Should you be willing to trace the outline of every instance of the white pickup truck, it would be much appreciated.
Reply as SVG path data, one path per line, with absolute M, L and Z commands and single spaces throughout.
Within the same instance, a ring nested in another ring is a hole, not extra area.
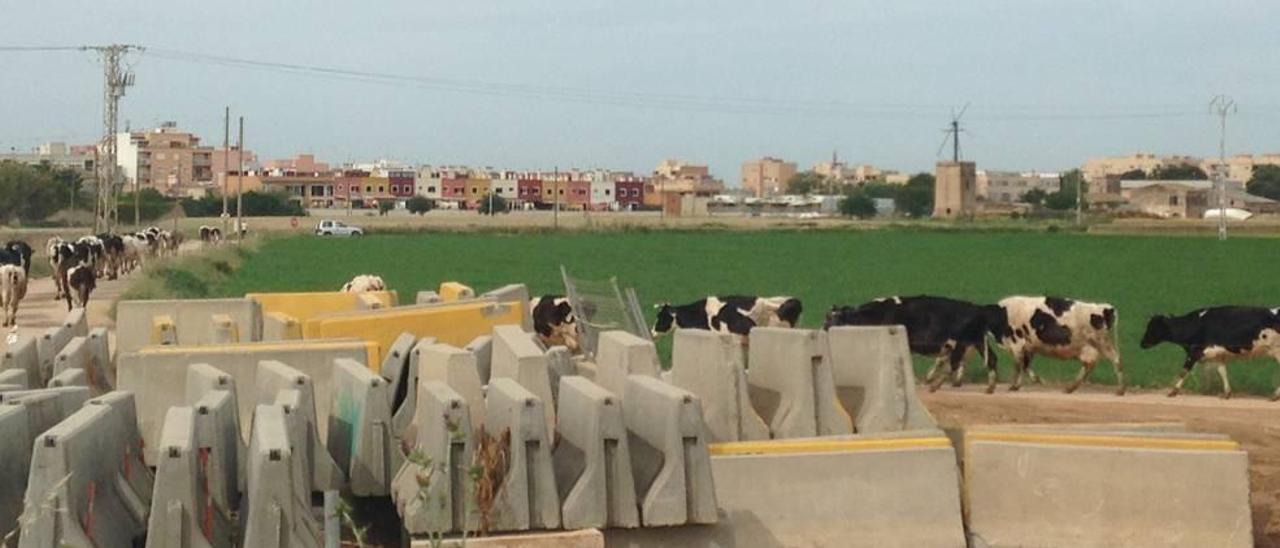
M 362 228 L 355 226 L 347 225 L 339 221 L 329 220 L 321 220 L 317 225 L 314 233 L 318 236 L 362 236 L 364 233 Z

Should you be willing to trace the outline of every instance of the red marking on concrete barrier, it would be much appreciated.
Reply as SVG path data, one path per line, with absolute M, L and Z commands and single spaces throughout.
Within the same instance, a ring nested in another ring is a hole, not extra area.
M 94 524 L 94 508 L 96 497 L 96 482 L 90 481 L 88 485 L 87 510 L 86 515 L 81 524 L 86 533 L 86 535 L 92 537 L 92 532 Z

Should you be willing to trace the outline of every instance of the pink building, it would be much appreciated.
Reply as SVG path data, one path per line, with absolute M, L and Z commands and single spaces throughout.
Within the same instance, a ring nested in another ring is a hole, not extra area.
M 314 155 L 310 154 L 299 154 L 298 156 L 288 159 L 267 160 L 263 165 L 264 170 L 278 170 L 287 172 L 302 173 L 319 173 L 329 171 L 330 167 L 327 163 L 316 161 Z M 217 160 L 215 154 L 215 170 Z M 234 150 L 232 156 L 234 160 Z

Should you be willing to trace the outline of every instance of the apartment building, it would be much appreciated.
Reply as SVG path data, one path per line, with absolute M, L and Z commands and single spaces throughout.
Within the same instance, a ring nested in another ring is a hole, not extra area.
M 976 174 L 976 188 L 977 196 L 988 203 L 1001 203 L 1008 204 L 1022 202 L 1025 194 L 1033 190 L 1038 190 L 1047 194 L 1058 191 L 1060 187 L 1060 174 L 1056 173 L 997 171 L 993 170 L 979 170 Z
M 797 167 L 795 163 L 771 157 L 765 157 L 760 159 L 742 163 L 740 185 L 749 193 L 757 198 L 785 194 L 787 182 L 797 173 Z
M 200 138 L 194 134 L 179 129 L 175 122 L 165 122 L 161 126 L 144 131 L 128 132 L 116 134 L 117 163 L 125 177 L 126 185 L 131 186 L 136 183 L 140 188 L 152 188 L 168 195 L 189 194 L 214 187 L 213 166 L 213 147 L 200 146 Z

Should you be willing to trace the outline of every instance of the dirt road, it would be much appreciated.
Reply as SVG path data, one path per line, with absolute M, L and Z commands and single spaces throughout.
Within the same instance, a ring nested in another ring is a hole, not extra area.
M 1280 403 L 1258 398 L 1241 398 L 1226 400 L 1211 396 L 1189 395 L 1170 399 L 1161 391 L 1150 391 L 1117 397 L 1104 386 L 1072 395 L 1063 394 L 1055 388 L 1036 386 L 1017 393 L 1002 392 L 991 395 L 983 394 L 979 387 L 944 390 L 931 394 L 922 394 L 922 398 L 941 425 L 946 426 L 1011 423 L 1128 422 L 1183 422 L 1193 431 L 1225 434 L 1239 442 L 1248 453 L 1254 533 L 1257 546 L 1280 546 L 1280 471 Z

